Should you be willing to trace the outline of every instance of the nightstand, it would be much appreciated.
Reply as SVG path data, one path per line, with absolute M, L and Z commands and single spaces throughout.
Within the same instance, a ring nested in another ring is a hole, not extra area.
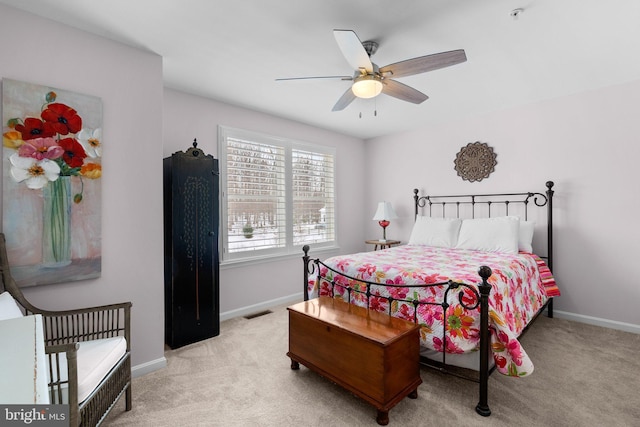
M 375 245 L 373 250 L 384 249 L 389 248 L 395 245 L 399 245 L 402 241 L 394 240 L 389 240 L 387 239 L 386 241 L 376 240 L 366 240 L 365 243 Z

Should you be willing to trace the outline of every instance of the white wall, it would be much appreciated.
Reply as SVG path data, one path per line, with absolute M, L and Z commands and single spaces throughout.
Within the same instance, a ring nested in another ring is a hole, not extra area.
M 640 232 L 636 217 L 640 211 L 637 170 L 640 156 L 638 106 L 640 102 L 640 80 L 630 83 L 450 123 L 419 131 L 373 139 L 366 142 L 367 163 L 385 165 L 386 175 L 367 168 L 367 200 L 387 199 L 393 203 L 401 217 L 389 226 L 388 236 L 408 240 L 413 220 L 412 188 L 419 188 L 422 194 L 468 194 L 472 192 L 544 191 L 547 179 L 555 182 L 554 213 L 554 272 L 562 293 L 553 306 L 558 310 L 587 319 L 591 317 L 640 326 L 640 281 L 634 272 L 640 253 Z M 475 141 L 486 142 L 495 149 L 498 163 L 494 173 L 480 183 L 469 183 L 456 175 L 453 160 L 462 146 Z M 370 223 L 368 234 L 379 233 L 379 227 Z
M 106 40 L 0 4 L 0 77 L 40 84 L 100 97 L 103 103 L 103 139 L 102 262 L 102 273 L 99 279 L 25 288 L 24 295 L 38 307 L 49 309 L 66 309 L 132 300 L 132 364 L 137 365 L 164 358 L 163 304 L 162 199 L 162 57 Z
M 337 148 L 337 189 L 338 235 L 340 250 L 330 253 L 311 253 L 311 255 L 324 257 L 337 253 L 348 253 L 363 250 L 364 226 L 362 221 L 365 181 L 365 146 L 362 140 L 345 136 L 325 130 L 278 118 L 266 114 L 235 107 L 200 97 L 165 88 L 164 101 L 163 141 L 165 158 L 177 151 L 184 151 L 191 146 L 193 139 L 197 138 L 199 148 L 217 158 L 217 125 L 223 125 L 301 141 L 331 146 Z M 222 267 L 220 274 L 220 309 L 222 314 L 228 316 L 243 309 L 281 298 L 302 297 L 302 250 L 299 256 L 271 263 L 257 263 L 247 266 Z

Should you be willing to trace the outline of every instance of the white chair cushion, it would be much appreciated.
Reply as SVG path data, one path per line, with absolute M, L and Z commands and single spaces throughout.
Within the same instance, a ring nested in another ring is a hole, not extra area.
M 16 318 L 23 317 L 23 313 L 18 306 L 15 300 L 10 293 L 5 291 L 5 292 L 0 293 L 0 320 L 4 320 Z
M 78 376 L 78 403 L 83 402 L 93 391 L 107 374 L 126 352 L 126 339 L 121 336 L 116 337 L 80 342 L 77 354 Z M 67 369 L 66 354 L 61 353 L 60 358 L 61 380 L 67 381 Z M 63 403 L 68 403 L 68 400 L 63 400 Z M 55 365 L 53 368 L 55 373 Z

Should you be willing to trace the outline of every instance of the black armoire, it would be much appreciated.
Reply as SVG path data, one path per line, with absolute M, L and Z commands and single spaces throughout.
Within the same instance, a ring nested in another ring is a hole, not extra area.
M 218 240 L 219 216 L 219 171 L 218 160 L 202 151 L 194 139 L 193 146 L 185 152 L 177 152 L 163 160 L 164 180 L 164 245 L 165 267 L 165 341 L 172 349 L 218 335 L 220 322 L 219 309 L 219 263 Z

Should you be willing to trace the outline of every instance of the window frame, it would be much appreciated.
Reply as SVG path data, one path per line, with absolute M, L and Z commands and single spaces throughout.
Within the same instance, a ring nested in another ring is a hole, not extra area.
M 306 142 L 222 125 L 218 125 L 218 151 L 220 170 L 220 237 L 219 241 L 221 265 L 232 265 L 258 261 L 268 261 L 276 258 L 298 256 L 302 253 L 302 244 L 295 244 L 293 235 L 294 223 L 293 172 L 292 150 L 297 149 L 333 157 L 333 239 L 325 242 L 307 243 L 310 247 L 320 250 L 338 249 L 337 196 L 336 174 L 337 176 L 336 155 L 337 151 L 335 147 Z M 285 178 L 284 182 L 285 214 L 285 247 L 263 249 L 252 251 L 229 252 L 228 214 L 229 210 L 228 204 L 227 159 L 228 138 L 246 140 L 259 144 L 274 145 L 285 149 Z

